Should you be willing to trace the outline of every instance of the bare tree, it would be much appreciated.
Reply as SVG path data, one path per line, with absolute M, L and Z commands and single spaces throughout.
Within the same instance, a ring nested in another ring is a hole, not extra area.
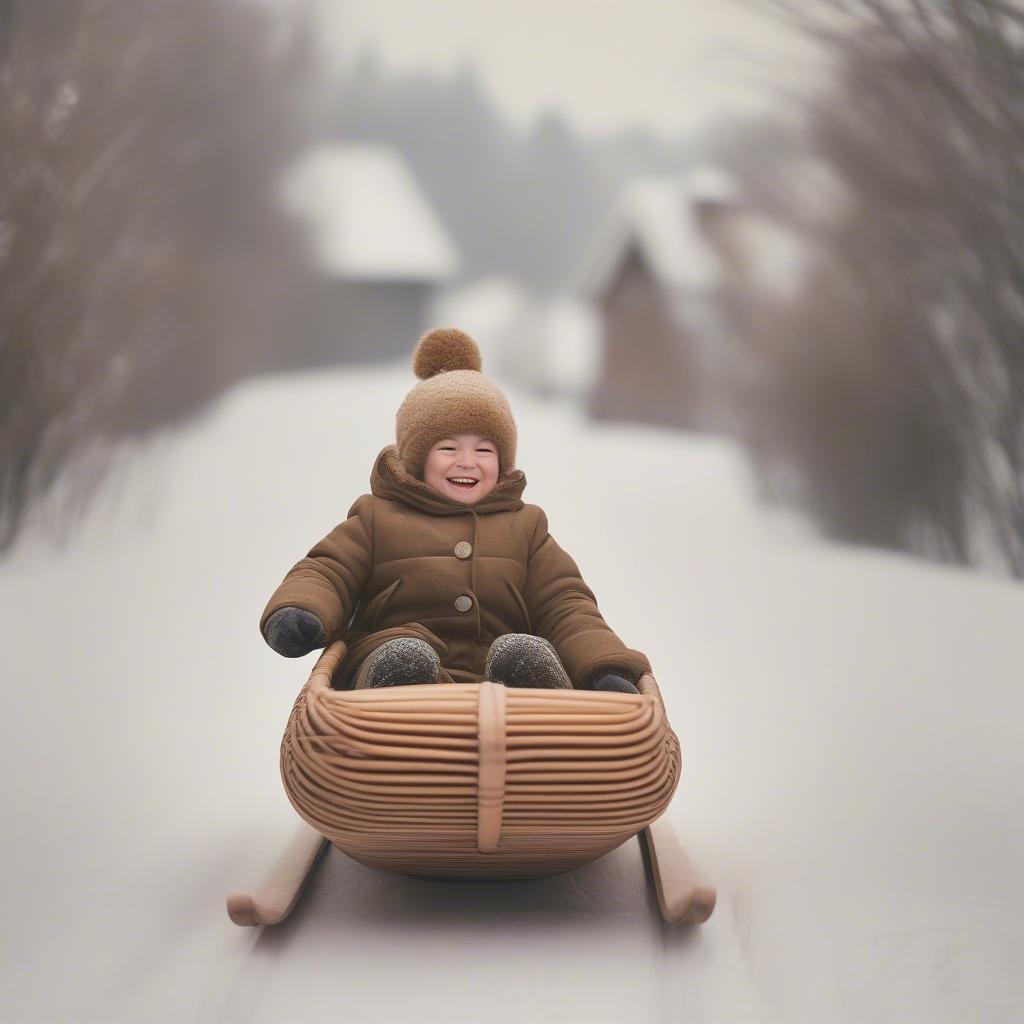
M 304 40 L 263 7 L 227 0 L 78 0 L 0 0 L 0 551 L 11 544 L 32 501 L 75 465 L 97 468 L 90 456 L 112 437 L 152 428 L 194 409 L 240 373 L 272 362 L 274 346 L 286 339 L 294 301 L 305 275 L 300 238 L 273 202 L 279 176 L 304 131 L 297 110 L 305 70 Z
M 818 255 L 801 303 L 777 315 L 766 342 L 776 359 L 770 406 L 787 411 L 770 430 L 756 432 L 766 453 L 801 466 L 805 496 L 835 532 L 969 562 L 996 553 L 1013 574 L 1024 572 L 1024 11 L 1006 0 L 826 0 L 812 21 L 803 5 L 783 4 L 781 9 L 833 51 L 837 75 L 832 89 L 814 101 L 810 121 L 810 147 L 842 185 L 845 201 L 830 220 L 803 218 L 798 195 L 790 208 L 791 218 Z

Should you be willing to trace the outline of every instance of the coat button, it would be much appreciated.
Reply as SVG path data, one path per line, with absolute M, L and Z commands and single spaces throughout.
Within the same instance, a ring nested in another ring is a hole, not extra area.
M 472 598 L 463 594 L 457 598 L 455 602 L 455 608 L 460 612 L 468 612 L 471 608 L 473 604 Z
M 461 541 L 455 545 L 454 552 L 457 557 L 461 559 L 466 559 L 470 557 L 473 551 L 472 546 L 468 541 Z

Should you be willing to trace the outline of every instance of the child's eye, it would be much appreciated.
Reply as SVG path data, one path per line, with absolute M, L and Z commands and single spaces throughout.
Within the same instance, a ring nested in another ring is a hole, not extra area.
M 477 448 L 477 452 L 481 453 L 494 454 L 494 449 L 488 448 Z

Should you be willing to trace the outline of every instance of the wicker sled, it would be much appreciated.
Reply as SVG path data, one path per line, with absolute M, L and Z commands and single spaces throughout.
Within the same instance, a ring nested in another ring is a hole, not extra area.
M 639 679 L 640 695 L 588 691 L 508 688 L 498 684 L 422 685 L 342 691 L 330 687 L 347 649 L 338 641 L 325 650 L 296 701 L 281 748 L 281 774 L 292 805 L 307 823 L 259 891 L 228 896 L 230 918 L 239 925 L 274 924 L 288 916 L 327 841 L 365 866 L 436 878 L 523 879 L 563 873 L 584 865 L 639 834 L 646 845 L 653 883 L 663 917 L 673 923 L 702 924 L 714 909 L 715 891 L 696 883 L 691 866 L 666 821 L 655 822 L 668 806 L 680 776 L 679 742 L 667 722 L 657 684 L 650 674 Z

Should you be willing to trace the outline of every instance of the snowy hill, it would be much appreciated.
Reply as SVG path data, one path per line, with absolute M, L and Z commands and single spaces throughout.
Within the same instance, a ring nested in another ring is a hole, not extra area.
M 391 438 L 394 411 L 413 379 L 405 366 L 249 382 L 185 431 L 135 452 L 72 544 L 62 550 L 29 540 L 0 569 L 6 732 L 2 761 L 7 911 L 0 950 L 0 1019 L 16 1021 L 479 1021 L 922 1021 L 1007 1020 L 1024 1018 L 1022 751 L 1023 589 L 1007 583 L 815 542 L 796 524 L 758 509 L 742 459 L 727 444 L 642 429 L 593 428 L 567 406 L 541 404 L 513 392 L 528 499 L 546 508 L 554 535 L 577 559 L 613 629 L 650 656 L 683 747 L 684 773 L 671 815 L 695 863 L 720 892 L 716 915 L 699 931 L 664 930 L 647 895 L 635 841 L 576 874 L 538 882 L 463 885 L 376 874 L 331 851 L 290 923 L 261 935 L 233 927 L 222 908 L 226 891 L 259 879 L 295 820 L 278 778 L 277 749 L 292 702 L 314 659 L 288 663 L 261 644 L 257 616 L 280 576 L 365 492 L 373 456 Z

